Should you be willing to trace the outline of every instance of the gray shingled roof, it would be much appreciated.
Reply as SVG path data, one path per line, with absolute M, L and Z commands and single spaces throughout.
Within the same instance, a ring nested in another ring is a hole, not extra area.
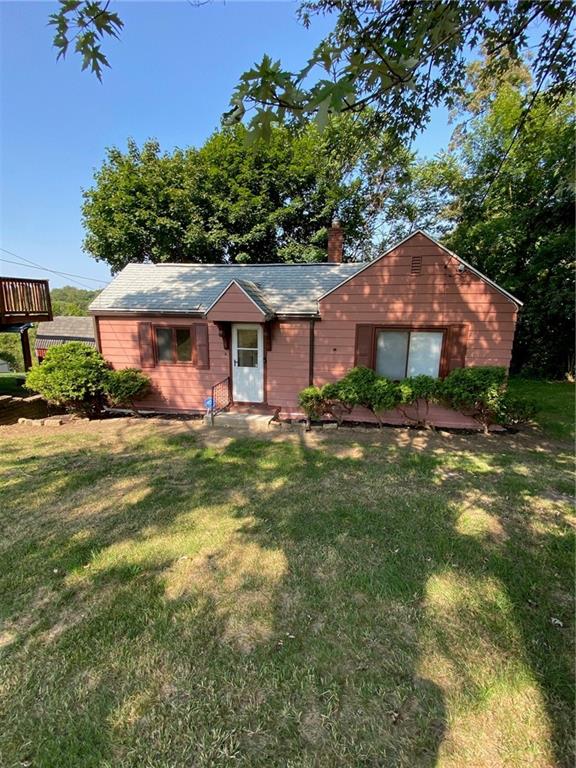
M 51 321 L 43 322 L 39 323 L 35 343 L 35 349 L 44 349 L 61 344 L 67 341 L 80 341 L 95 347 L 95 342 L 93 322 L 92 317 L 72 316 L 57 316 Z
M 63 336 L 69 338 L 94 339 L 94 329 L 92 317 L 86 316 L 57 316 L 51 321 L 38 323 L 37 337 L 48 337 Z
M 204 313 L 234 279 L 259 303 L 277 314 L 316 314 L 318 298 L 360 270 L 365 264 L 336 264 L 323 263 L 296 265 L 217 265 L 131 264 L 125 267 L 89 306 L 91 311 L 194 313 Z

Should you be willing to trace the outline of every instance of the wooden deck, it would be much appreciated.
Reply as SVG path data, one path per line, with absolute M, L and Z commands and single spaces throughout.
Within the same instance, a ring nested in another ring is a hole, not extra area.
M 53 319 L 49 289 L 49 284 L 47 280 L 0 277 L 0 328 L 33 322 L 49 321 Z

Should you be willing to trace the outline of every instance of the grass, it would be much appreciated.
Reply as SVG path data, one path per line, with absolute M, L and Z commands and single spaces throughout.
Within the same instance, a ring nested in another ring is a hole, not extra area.
M 537 415 L 535 421 L 546 434 L 557 439 L 575 441 L 575 383 L 555 381 L 531 380 L 514 377 L 510 379 L 509 388 L 513 393 L 533 398 L 542 409 Z
M 20 373 L 0 373 L 0 395 L 10 395 L 18 397 L 29 397 L 32 393 L 28 390 L 26 390 L 23 386 L 25 375 Z
M 0 765 L 44 768 L 153 766 L 412 767 L 572 766 L 573 756 L 573 474 L 571 446 L 539 435 L 457 436 L 402 430 L 302 434 L 284 432 L 266 439 L 199 429 L 195 424 L 132 420 L 69 424 L 54 430 L 18 426 L 0 429 L 0 619 Z

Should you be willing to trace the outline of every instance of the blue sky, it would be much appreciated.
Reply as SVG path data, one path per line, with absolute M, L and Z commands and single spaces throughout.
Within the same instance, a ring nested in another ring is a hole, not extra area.
M 81 190 L 91 184 L 93 170 L 101 164 L 106 146 L 124 147 L 129 136 L 139 143 L 150 137 L 157 138 L 164 149 L 201 144 L 218 125 L 239 75 L 266 51 L 290 67 L 298 67 L 330 26 L 327 19 L 317 19 L 308 31 L 296 22 L 296 2 L 232 2 L 195 7 L 187 2 L 115 2 L 125 25 L 121 40 L 105 43 L 112 69 L 105 71 L 102 85 L 91 74 L 81 72 L 79 58 L 73 55 L 57 63 L 47 19 L 57 4 L 45 2 L 0 2 L 0 247 L 49 268 L 82 276 L 73 280 L 6 263 L 15 257 L 0 251 L 0 273 L 32 277 L 49 277 L 52 286 L 81 283 L 85 287 L 99 287 L 109 279 L 109 269 L 82 252 Z M 445 110 L 437 110 L 428 129 L 415 141 L 419 153 L 430 156 L 446 146 L 450 133 Z

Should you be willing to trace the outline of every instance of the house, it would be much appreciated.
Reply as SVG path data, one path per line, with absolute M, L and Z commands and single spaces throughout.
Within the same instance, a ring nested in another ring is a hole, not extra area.
M 79 341 L 96 348 L 93 317 L 77 316 L 57 316 L 52 321 L 39 323 L 35 343 L 35 351 L 38 361 L 42 362 L 47 350 L 51 347 L 71 341 Z
M 343 234 L 337 222 L 330 228 L 327 263 L 306 264 L 217 265 L 129 264 L 89 306 L 95 320 L 97 345 L 114 368 L 137 367 L 149 374 L 154 390 L 142 407 L 169 412 L 202 412 L 210 396 L 221 406 L 279 410 L 280 417 L 299 416 L 298 391 L 312 383 L 319 385 L 339 379 L 354 365 L 368 366 L 393 379 L 424 373 L 442 377 L 455 367 L 486 365 L 509 366 L 519 301 L 422 231 L 417 231 L 370 263 L 342 263 Z M 439 426 L 475 426 L 471 419 L 438 406 L 429 417 Z M 389 423 L 402 423 L 406 417 L 395 411 L 385 418 Z M 353 412 L 353 420 L 372 420 L 368 412 Z

